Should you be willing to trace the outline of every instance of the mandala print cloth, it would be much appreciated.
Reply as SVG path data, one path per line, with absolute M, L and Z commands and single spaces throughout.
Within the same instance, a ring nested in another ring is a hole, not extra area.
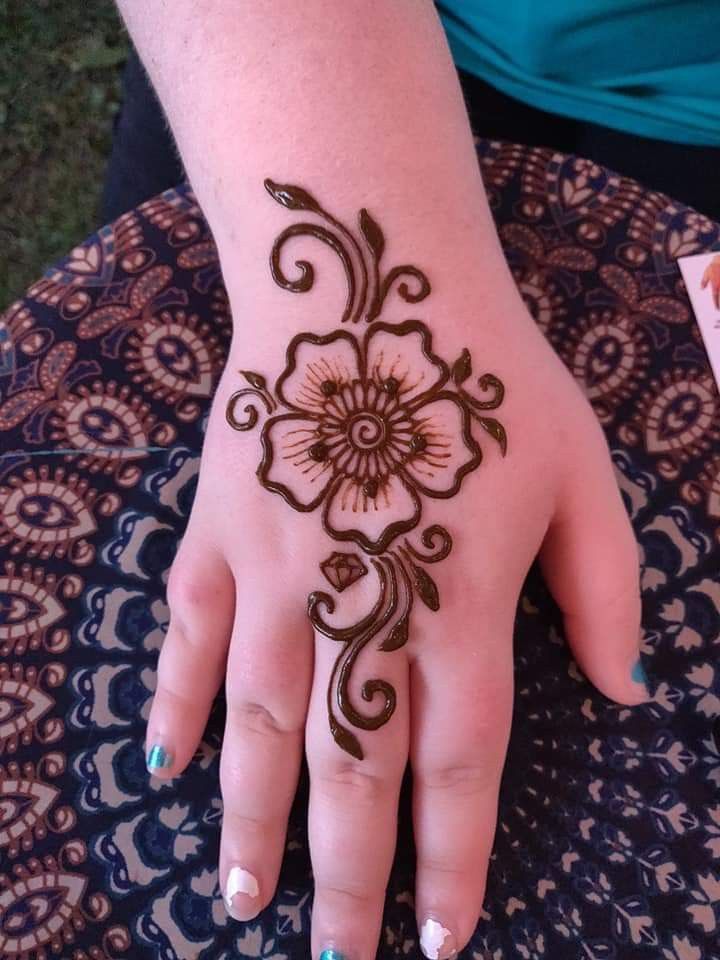
M 303 779 L 292 814 L 283 868 L 275 901 L 254 921 L 243 925 L 226 917 L 215 870 L 222 810 L 217 777 L 224 705 L 218 701 L 195 761 L 181 778 L 163 785 L 146 774 L 142 743 L 159 650 L 167 624 L 166 576 L 191 509 L 208 407 L 228 349 L 232 323 L 213 240 L 191 191 L 182 184 L 106 225 L 53 267 L 0 317 L 0 884 L 0 957 L 163 960 L 307 957 L 312 889 L 305 820 L 308 783 Z M 515 278 L 536 321 L 586 392 L 607 434 L 622 491 L 640 546 L 643 594 L 643 652 L 655 699 L 634 710 L 611 704 L 588 683 L 570 657 L 556 610 L 536 570 L 528 578 L 518 612 L 515 635 L 516 703 L 483 918 L 465 954 L 478 960 L 720 959 L 720 756 L 710 730 L 720 712 L 718 538 L 720 527 L 720 403 L 675 259 L 720 247 L 720 226 L 678 203 L 584 160 L 543 150 L 479 140 L 477 148 L 498 229 Z M 406 784 L 397 857 L 388 890 L 379 957 L 419 957 L 412 898 L 413 858 Z

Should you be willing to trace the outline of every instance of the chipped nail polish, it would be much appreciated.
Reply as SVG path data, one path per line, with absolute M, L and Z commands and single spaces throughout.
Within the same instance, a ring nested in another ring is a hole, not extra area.
M 325 948 L 320 955 L 319 960 L 347 960 L 346 955 L 334 948 Z
M 631 677 L 634 682 L 642 684 L 648 689 L 648 679 L 641 661 L 639 658 L 633 666 L 631 673 Z
M 433 918 L 427 918 L 420 929 L 420 947 L 423 955 L 431 960 L 448 960 L 457 956 L 456 940 L 451 931 Z
M 150 770 L 163 769 L 169 768 L 172 764 L 173 760 L 173 756 L 160 745 L 155 744 L 151 747 L 147 755 L 147 766 Z
M 252 899 L 259 897 L 259 887 L 256 877 L 250 872 L 239 866 L 233 866 L 228 873 L 224 898 L 226 907 L 231 916 L 242 920 L 251 919 L 257 911 L 253 912 L 247 917 L 247 909 L 238 910 L 238 905 L 234 903 L 234 899 L 237 894 L 242 894 Z

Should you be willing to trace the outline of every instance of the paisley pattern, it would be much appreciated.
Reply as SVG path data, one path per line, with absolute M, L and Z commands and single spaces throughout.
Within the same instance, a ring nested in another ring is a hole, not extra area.
M 307 957 L 312 886 L 304 820 L 308 785 L 303 778 L 291 822 L 279 889 L 271 907 L 248 925 L 228 920 L 218 887 L 216 861 L 222 810 L 217 781 L 224 705 L 219 701 L 189 772 L 174 784 L 148 780 L 143 759 L 143 729 L 168 616 L 164 584 L 194 496 L 205 418 L 232 332 L 228 304 L 211 235 L 189 187 L 182 185 L 122 216 L 77 246 L 0 317 L 0 953 L 6 960 L 223 959 Z M 655 693 L 651 703 L 633 710 L 612 705 L 589 685 L 567 653 L 558 614 L 536 570 L 528 578 L 516 621 L 516 711 L 483 917 L 465 955 L 476 960 L 716 960 L 720 955 L 720 747 L 710 732 L 720 713 L 720 584 L 716 567 L 720 537 L 720 403 L 676 265 L 677 256 L 720 248 L 720 227 L 697 213 L 585 160 L 536 149 L 479 140 L 478 155 L 508 260 L 529 308 L 588 396 L 609 438 L 621 489 L 641 548 L 645 656 Z M 389 885 L 380 958 L 419 956 L 412 901 L 413 859 L 405 789 L 397 858 Z

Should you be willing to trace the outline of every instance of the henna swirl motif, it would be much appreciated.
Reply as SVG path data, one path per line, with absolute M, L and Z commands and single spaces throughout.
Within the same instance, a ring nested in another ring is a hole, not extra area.
M 364 319 L 369 323 L 378 317 L 394 282 L 401 281 L 397 288 L 399 296 L 407 303 L 418 303 L 430 294 L 430 284 L 423 272 L 411 265 L 394 266 L 383 278 L 380 272 L 380 261 L 386 244 L 382 230 L 366 209 L 360 211 L 358 220 L 362 243 L 339 221 L 324 209 L 308 191 L 293 185 L 283 185 L 266 178 L 264 185 L 269 194 L 280 204 L 293 211 L 302 211 L 314 215 L 320 222 L 303 222 L 294 224 L 282 231 L 274 243 L 270 257 L 271 273 L 276 283 L 284 289 L 297 293 L 309 291 L 314 282 L 314 269 L 307 260 L 296 260 L 295 265 L 301 274 L 295 279 L 289 279 L 281 267 L 281 253 L 288 240 L 303 235 L 313 237 L 330 247 L 337 255 L 343 267 L 348 289 L 345 308 L 341 317 L 341 322 L 351 321 L 356 323 Z M 413 290 L 408 285 L 408 280 L 412 280 Z
M 259 399 L 263 404 L 268 414 L 272 413 L 277 409 L 277 405 L 271 394 L 267 390 L 265 378 L 258 374 L 247 371 L 240 371 L 250 386 L 234 392 L 228 402 L 226 409 L 226 420 L 233 429 L 241 431 L 249 430 L 256 426 L 259 415 L 256 407 L 251 403 L 246 404 L 243 411 L 247 414 L 247 418 L 244 422 L 237 419 L 236 408 L 239 401 L 246 397 L 253 397 Z
M 504 457 L 508 440 L 501 422 L 487 413 L 502 405 L 505 387 L 495 375 L 487 373 L 477 379 L 478 396 L 465 387 L 472 375 L 471 354 L 465 348 L 451 367 L 433 352 L 431 331 L 418 319 L 392 324 L 377 319 L 393 284 L 406 303 L 420 302 L 431 292 L 425 273 L 410 265 L 394 267 L 383 277 L 379 269 L 385 241 L 379 225 L 364 208 L 359 215 L 360 241 L 302 188 L 265 181 L 265 187 L 276 201 L 291 210 L 313 214 L 319 221 L 296 223 L 283 230 L 274 243 L 270 258 L 271 274 L 278 285 L 291 292 L 307 292 L 314 282 L 314 269 L 307 260 L 296 260 L 299 276 L 291 280 L 281 267 L 281 251 L 289 239 L 307 234 L 330 246 L 341 260 L 349 289 L 340 322 L 365 320 L 370 324 L 361 338 L 342 328 L 325 335 L 299 333 L 288 344 L 285 366 L 271 391 L 262 375 L 241 370 L 248 385 L 236 391 L 227 403 L 226 420 L 233 429 L 247 432 L 259 423 L 258 400 L 268 415 L 261 429 L 262 457 L 257 473 L 263 487 L 283 497 L 295 511 L 310 512 L 322 506 L 322 526 L 332 540 L 352 542 L 363 551 L 378 580 L 378 592 L 371 610 L 354 624 L 338 628 L 325 619 L 336 611 L 333 595 L 315 590 L 308 598 L 308 614 L 315 631 L 342 645 L 331 674 L 327 697 L 330 731 L 341 749 L 362 760 L 362 747 L 349 726 L 371 732 L 388 722 L 397 704 L 393 685 L 378 677 L 364 681 L 360 693 L 369 710 L 354 702 L 349 683 L 362 653 L 375 640 L 380 651 L 392 652 L 406 644 L 415 596 L 434 612 L 440 608 L 439 591 L 425 566 L 444 560 L 453 545 L 447 529 L 434 524 L 423 531 L 418 545 L 407 537 L 420 523 L 423 498 L 446 499 L 458 493 L 464 477 L 481 465 L 483 452 L 472 428 L 475 422 L 497 442 Z M 369 571 L 358 554 L 335 552 L 321 564 L 321 570 L 339 594 Z M 245 400 L 245 419 L 238 419 L 237 408 Z

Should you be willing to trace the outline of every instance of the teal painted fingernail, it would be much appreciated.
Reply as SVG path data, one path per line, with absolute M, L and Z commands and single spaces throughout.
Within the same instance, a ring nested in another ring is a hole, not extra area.
M 640 659 L 638 659 L 634 665 L 631 672 L 631 677 L 634 682 L 642 684 L 647 688 L 648 686 L 648 679 Z
M 346 956 L 339 951 L 333 948 L 325 948 L 320 955 L 319 960 L 347 960 Z
M 161 745 L 153 745 L 150 749 L 147 755 L 147 765 L 149 769 L 164 769 L 168 768 L 172 765 L 173 759 L 172 755 L 165 750 Z

